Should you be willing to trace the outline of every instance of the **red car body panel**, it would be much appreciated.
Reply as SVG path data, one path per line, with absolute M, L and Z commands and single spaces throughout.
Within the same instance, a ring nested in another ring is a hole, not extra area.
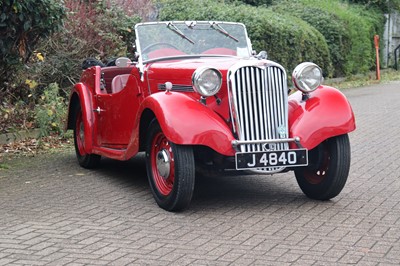
M 236 153 L 232 147 L 231 141 L 235 139 L 227 123 L 211 109 L 203 104 L 184 94 L 176 92 L 163 92 L 154 94 L 146 98 L 142 108 L 152 110 L 157 118 L 163 131 L 168 139 L 176 144 L 187 145 L 201 145 L 209 147 L 221 154 L 228 156 L 232 156 Z
M 354 114 L 350 105 L 346 98 L 339 90 L 326 86 L 320 86 L 317 90 L 312 93 L 309 99 L 302 101 L 302 95 L 299 91 L 289 97 L 289 131 L 291 137 L 295 136 L 300 137 L 302 146 L 308 149 L 312 149 L 326 139 L 353 131 L 356 127 Z
M 96 123 L 95 118 L 93 114 L 93 94 L 91 88 L 82 83 L 79 83 L 74 86 L 73 93 L 70 95 L 72 100 L 72 96 L 76 95 L 80 105 L 82 113 L 84 126 L 85 127 L 84 136 L 85 140 L 84 145 L 84 149 L 87 153 L 91 153 L 94 145 L 93 141 L 95 134 L 94 130 L 96 129 Z M 70 114 L 68 123 L 71 123 L 70 119 L 72 118 L 73 107 L 71 107 L 71 100 L 70 102 L 69 112 Z
M 124 89 L 119 92 L 111 94 L 101 94 L 96 97 L 98 107 L 100 108 L 100 113 L 98 116 L 98 130 L 99 128 L 97 143 L 101 146 L 112 148 L 121 148 L 126 147 L 130 140 L 134 124 L 134 115 L 138 112 L 141 96 L 139 93 L 137 80 L 135 76 L 130 75 L 126 85 L 130 89 Z
M 140 150 L 140 142 L 145 140 L 139 139 L 140 123 L 141 117 L 145 110 L 149 110 L 154 114 L 167 138 L 174 143 L 184 145 L 201 145 L 206 146 L 225 156 L 234 156 L 235 152 L 231 142 L 235 137 L 233 136 L 228 99 L 226 75 L 229 68 L 241 59 L 234 57 L 212 57 L 181 60 L 166 60 L 148 64 L 142 78 L 136 66 L 122 71 L 115 67 L 105 70 L 114 74 L 132 72 L 124 90 L 117 93 L 111 93 L 101 92 L 100 77 L 103 70 L 98 66 L 90 68 L 83 72 L 81 82 L 76 85 L 72 94 L 76 93 L 79 98 L 85 122 L 85 151 L 120 160 L 126 160 L 137 154 Z M 355 129 L 355 121 L 353 112 L 347 100 L 341 92 L 331 87 L 322 86 L 311 94 L 310 98 L 304 101 L 300 92 L 295 93 L 289 97 L 289 137 L 300 137 L 302 146 L 308 149 L 312 149 L 327 138 L 351 132 Z M 218 95 L 220 103 L 213 96 L 206 99 L 206 106 L 200 102 L 200 96 L 191 89 L 191 77 L 195 69 L 203 65 L 211 66 L 221 71 L 223 78 L 222 87 Z M 175 85 L 186 86 L 187 91 L 181 92 L 174 91 L 166 92 L 158 87 L 168 81 Z M 110 83 L 111 79 L 106 76 L 106 83 Z

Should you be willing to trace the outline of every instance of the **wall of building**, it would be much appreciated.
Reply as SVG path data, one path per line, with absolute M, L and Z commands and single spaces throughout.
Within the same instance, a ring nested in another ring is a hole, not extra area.
M 382 56 L 382 67 L 392 67 L 394 64 L 394 51 L 400 44 L 400 13 L 396 12 L 395 13 L 387 14 L 385 15 L 387 20 L 386 21 L 385 29 L 383 39 L 383 51 L 381 52 Z M 397 52 L 398 59 L 400 56 L 400 48 Z

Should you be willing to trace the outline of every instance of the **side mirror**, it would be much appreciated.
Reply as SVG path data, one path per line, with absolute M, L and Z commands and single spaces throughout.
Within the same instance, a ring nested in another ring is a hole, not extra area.
M 132 63 L 132 62 L 129 58 L 125 57 L 119 57 L 118 59 L 117 57 L 115 64 L 117 65 L 115 66 L 122 67 L 127 67 L 131 65 Z

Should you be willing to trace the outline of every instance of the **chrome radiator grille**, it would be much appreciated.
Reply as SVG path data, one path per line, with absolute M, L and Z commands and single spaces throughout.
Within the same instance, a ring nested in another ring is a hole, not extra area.
M 288 137 L 288 106 L 286 75 L 285 71 L 278 66 L 274 65 L 270 66 L 243 66 L 230 71 L 228 84 L 230 95 L 231 114 L 233 118 L 233 130 L 237 135 L 238 140 L 244 141 L 280 139 L 284 139 Z M 245 152 L 269 150 L 284 150 L 289 148 L 287 143 L 277 143 L 275 144 L 246 144 L 240 146 L 240 151 Z M 278 169 L 261 169 L 264 171 L 273 171 Z

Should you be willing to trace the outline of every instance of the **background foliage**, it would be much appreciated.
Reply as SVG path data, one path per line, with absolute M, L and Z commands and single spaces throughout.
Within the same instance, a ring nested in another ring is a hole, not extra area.
M 375 55 L 373 45 L 373 39 L 375 34 L 382 36 L 384 27 L 384 17 L 375 9 L 370 9 L 366 10 L 363 6 L 355 5 L 351 5 L 338 1 L 322 0 L 318 1 L 304 0 L 298 0 L 292 1 L 286 0 L 282 0 L 271 8 L 278 13 L 291 14 L 307 22 L 318 30 L 325 38 L 325 40 L 328 45 L 334 70 L 334 76 L 346 76 L 359 73 L 364 73 L 375 67 Z
M 41 39 L 49 35 L 61 27 L 62 18 L 65 16 L 65 9 L 61 1 L 53 0 L 44 0 L 40 1 L 32 0 L 4 0 L 0 2 L 0 8 L 1 12 L 0 17 L 0 97 L 7 86 L 7 83 L 21 67 L 22 63 L 26 63 L 32 54 L 38 43 Z
M 39 100 L 39 104 L 35 110 L 36 118 L 37 123 L 40 130 L 39 133 L 39 137 L 46 137 L 52 133 L 61 134 L 63 133 L 63 122 L 67 113 L 67 107 L 63 97 L 59 93 L 60 91 L 57 83 L 51 83 L 44 91 Z
M 106 62 L 111 59 L 122 55 L 126 56 L 132 46 L 132 42 L 134 38 L 133 26 L 141 19 L 135 15 L 131 15 L 123 10 L 123 6 L 118 6 L 110 1 L 93 1 L 93 3 L 87 3 L 74 0 L 68 0 L 64 3 L 68 10 L 67 16 L 64 22 L 64 30 L 56 33 L 46 40 L 41 43 L 39 50 L 44 51 L 46 60 L 40 65 L 35 65 L 35 80 L 44 85 L 57 82 L 61 88 L 66 88 L 76 83 L 79 79 L 81 71 L 81 65 L 83 60 L 90 57 L 98 59 Z
M 388 12 L 394 9 L 400 10 L 400 0 L 348 0 L 349 3 L 354 3 L 363 5 L 367 7 L 368 8 L 372 7 L 377 8 L 384 12 Z

